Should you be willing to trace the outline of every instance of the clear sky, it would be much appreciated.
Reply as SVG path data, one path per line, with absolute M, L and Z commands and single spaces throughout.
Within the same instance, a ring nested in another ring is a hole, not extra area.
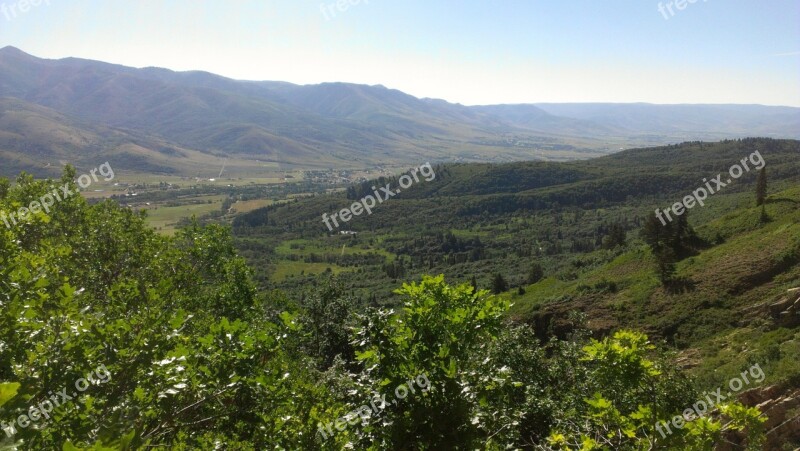
M 468 104 L 559 102 L 748 103 L 800 106 L 800 0 L 661 0 L 662 13 L 656 0 L 341 0 L 348 8 L 341 12 L 334 0 L 40 0 L 41 5 L 24 8 L 26 0 L 0 0 L 0 46 L 12 45 L 39 57 L 56 58 L 75 56 L 139 67 L 156 66 L 179 70 L 201 69 L 237 79 L 287 81 L 302 84 L 336 81 L 384 85 L 420 97 L 433 97 Z

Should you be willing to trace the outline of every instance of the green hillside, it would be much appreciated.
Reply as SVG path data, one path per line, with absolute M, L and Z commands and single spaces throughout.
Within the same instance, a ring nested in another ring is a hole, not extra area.
M 786 327 L 796 330 L 800 318 L 778 318 L 769 306 L 789 296 L 789 290 L 800 286 L 800 186 L 771 194 L 766 209 L 770 219 L 768 223 L 760 223 L 760 208 L 741 208 L 697 227 L 698 234 L 712 241 L 722 241 L 680 262 L 677 267 L 677 276 L 685 285 L 676 290 L 663 287 L 654 271 L 655 263 L 646 246 L 633 244 L 603 265 L 578 273 L 575 278 L 559 274 L 524 287 L 526 294 L 509 296 L 514 304 L 512 315 L 519 320 L 553 328 L 571 310 L 584 311 L 591 328 L 607 332 L 622 327 L 634 327 L 665 339 L 671 344 L 688 351 L 698 349 L 698 371 L 709 373 L 718 369 L 713 358 L 719 350 L 714 347 L 720 337 L 739 337 L 727 342 L 728 346 L 755 339 L 747 348 L 747 354 L 738 356 L 745 360 L 759 354 L 768 355 L 771 346 L 787 346 L 785 359 L 797 361 L 797 332 L 771 334 L 784 337 L 783 343 L 759 342 L 757 337 Z M 775 361 L 777 371 L 769 373 L 776 378 L 800 376 L 800 365 L 785 367 Z M 735 366 L 728 355 L 727 364 Z M 613 281 L 613 290 L 606 286 Z
M 397 280 L 409 280 L 427 272 L 442 273 L 457 280 L 468 281 L 475 276 L 480 287 L 488 287 L 495 274 L 501 273 L 513 288 L 526 285 L 532 264 L 542 265 L 548 277 L 563 272 L 577 278 L 578 270 L 597 266 L 616 256 L 612 249 L 602 250 L 602 241 L 615 223 L 625 230 L 630 240 L 635 239 L 646 215 L 659 206 L 662 210 L 703 184 L 703 178 L 712 178 L 759 148 L 766 162 L 773 191 L 797 184 L 800 171 L 800 148 L 795 141 L 747 140 L 716 143 L 689 143 L 677 146 L 633 150 L 594 160 L 565 163 L 463 164 L 434 167 L 436 179 L 419 182 L 373 209 L 373 214 L 358 216 L 331 234 L 323 223 L 322 215 L 335 213 L 374 191 L 371 186 L 383 186 L 392 180 L 368 182 L 349 190 L 350 194 L 321 195 L 284 206 L 274 206 L 239 216 L 233 223 L 241 252 L 250 258 L 265 286 L 298 287 L 314 279 L 306 273 L 319 273 L 315 266 L 301 275 L 303 263 L 328 263 L 332 270 L 347 272 L 347 285 L 360 297 L 382 304 L 392 299 L 391 288 Z M 751 206 L 756 174 L 753 170 L 710 198 L 704 208 L 694 208 L 688 217 L 696 227 L 744 206 Z M 298 270 L 289 280 L 270 281 L 269 272 L 288 261 Z M 284 242 L 295 242 L 295 248 L 278 252 Z M 355 231 L 358 235 L 339 235 L 342 230 Z

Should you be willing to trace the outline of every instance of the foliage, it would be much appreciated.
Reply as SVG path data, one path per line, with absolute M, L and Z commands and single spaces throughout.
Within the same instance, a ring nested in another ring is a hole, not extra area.
M 623 225 L 617 222 L 612 224 L 607 235 L 603 238 L 602 245 L 603 249 L 612 249 L 618 246 L 624 246 L 626 242 L 626 231 Z
M 385 416 L 376 417 L 370 424 L 383 426 L 370 428 L 362 441 L 381 449 L 388 447 L 402 447 L 416 443 L 425 444 L 425 449 L 447 448 L 459 443 L 477 443 L 479 429 L 472 421 L 475 405 L 468 401 L 493 388 L 470 378 L 469 368 L 476 351 L 496 337 L 501 327 L 501 316 L 508 309 L 508 304 L 484 291 L 476 292 L 467 284 L 456 287 L 445 285 L 443 276 L 426 277 L 419 283 L 405 284 L 398 292 L 405 300 L 402 315 L 393 315 L 387 310 L 362 318 L 362 325 L 356 334 L 358 347 L 357 358 L 365 365 L 365 371 L 361 382 L 367 393 L 381 393 L 387 388 L 392 389 L 424 374 L 431 383 L 430 391 L 411 396 L 395 408 L 386 409 Z M 493 373 L 485 373 L 484 377 L 491 378 Z
M 351 362 L 355 359 L 353 347 L 350 342 L 351 330 L 354 326 L 355 300 L 350 296 L 344 293 L 344 289 L 335 277 L 331 277 L 309 295 L 301 302 L 302 309 L 297 322 L 307 334 L 302 340 L 304 353 L 318 360 L 318 366 L 320 370 L 329 369 L 333 364 L 335 359 L 339 356 L 342 360 Z
M 534 263 L 529 270 L 526 282 L 531 285 L 536 283 L 540 281 L 544 276 L 544 270 L 542 266 L 538 263 Z
M 710 450 L 724 440 L 726 431 L 747 431 L 749 449 L 757 449 L 764 438 L 762 424 L 765 420 L 758 409 L 746 407 L 736 402 L 721 404 L 708 416 L 694 415 L 685 419 L 684 429 L 662 427 L 670 421 L 674 411 L 684 415 L 684 406 L 691 406 L 691 399 L 697 397 L 686 380 L 682 378 L 662 360 L 654 360 L 649 356 L 655 348 L 642 333 L 628 331 L 619 331 L 609 338 L 593 342 L 583 348 L 582 361 L 590 362 L 582 392 L 591 394 L 560 420 L 548 438 L 549 445 L 558 449 L 605 449 L 626 450 L 651 449 L 662 447 L 696 450 Z
M 23 449 L 56 449 L 67 443 L 80 448 L 102 443 L 118 447 L 121 436 L 133 448 L 156 444 L 194 448 L 216 442 L 247 442 L 256 447 L 270 446 L 303 447 L 312 439 L 317 417 L 324 414 L 329 393 L 313 383 L 311 370 L 300 361 L 290 358 L 282 345 L 283 336 L 297 326 L 289 317 L 282 323 L 269 322 L 264 315 L 266 299 L 257 295 L 243 260 L 235 255 L 230 235 L 223 227 L 189 227 L 172 239 L 159 237 L 145 226 L 142 217 L 108 202 L 89 207 L 80 196 L 64 199 L 49 213 L 36 214 L 17 226 L 0 233 L 0 384 L 20 384 L 17 394 L 2 406 L 2 421 L 10 422 L 61 389 L 71 392 L 76 382 L 102 364 L 111 374 L 109 383 L 93 386 L 54 411 L 49 418 L 28 427 L 17 427 L 14 441 Z M 0 209 L 28 203 L 50 189 L 51 181 L 38 182 L 23 176 L 0 204 Z M 73 185 L 74 170 L 68 167 L 61 182 Z

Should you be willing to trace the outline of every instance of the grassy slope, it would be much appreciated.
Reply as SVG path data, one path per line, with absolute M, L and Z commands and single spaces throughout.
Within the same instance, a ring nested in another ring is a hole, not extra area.
M 588 315 L 590 327 L 600 330 L 627 327 L 642 329 L 683 349 L 690 366 L 697 365 L 694 372 L 709 386 L 725 380 L 746 364 L 760 363 L 769 377 L 767 382 L 800 377 L 800 330 L 778 327 L 766 307 L 786 296 L 787 290 L 800 286 L 800 187 L 793 187 L 770 195 L 766 210 L 772 220 L 764 225 L 759 222 L 760 208 L 744 207 L 699 226 L 697 230 L 702 237 L 724 237 L 723 242 L 679 263 L 677 276 L 687 280 L 686 287 L 678 292 L 669 292 L 662 287 L 655 276 L 652 257 L 643 245 L 618 256 L 605 265 L 592 269 L 569 281 L 549 278 L 527 287 L 524 295 L 510 295 L 515 303 L 513 314 L 518 320 L 549 324 L 556 327 L 567 311 L 574 309 L 582 310 Z M 616 291 L 602 289 L 602 281 L 616 282 Z

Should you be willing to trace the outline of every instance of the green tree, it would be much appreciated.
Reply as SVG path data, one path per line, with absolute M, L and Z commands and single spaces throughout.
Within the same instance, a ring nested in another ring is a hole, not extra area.
M 767 195 L 767 180 L 766 169 L 764 166 L 759 172 L 756 185 L 756 205 L 759 206 L 763 205 L 765 203 Z
M 677 256 L 674 250 L 676 243 L 676 237 L 678 237 L 669 223 L 665 225 L 656 217 L 655 213 L 651 213 L 645 220 L 641 235 L 650 248 L 656 262 L 660 281 L 666 285 L 671 281 L 674 275 Z
M 63 198 L 49 213 L 34 214 L 12 229 L 0 228 L 0 392 L 3 399 L 9 386 L 19 387 L 10 399 L 4 399 L 3 415 L 16 418 L 63 387 L 70 394 L 77 381 L 103 366 L 111 377 L 103 384 L 95 384 L 48 418 L 45 427 L 17 428 L 14 439 L 28 449 L 75 449 L 70 443 L 86 447 L 103 444 L 116 449 L 154 447 L 177 449 L 211 449 L 221 442 L 242 450 L 277 446 L 289 449 L 313 448 L 317 422 L 340 415 L 341 406 L 304 360 L 288 354 L 284 343 L 302 330 L 292 314 L 286 312 L 277 323 L 265 316 L 267 300 L 255 293 L 248 269 L 234 251 L 229 231 L 224 227 L 192 225 L 172 238 L 160 237 L 145 224 L 143 216 L 107 201 L 90 207 L 80 195 Z M 24 174 L 0 202 L 0 210 L 28 203 L 53 189 L 52 181 L 35 181 Z M 74 169 L 67 167 L 60 183 L 74 190 Z M 79 406 L 78 414 L 68 414 L 68 409 Z
M 353 297 L 346 295 L 343 288 L 336 278 L 332 276 L 326 279 L 318 288 L 304 299 L 302 303 L 302 312 L 298 320 L 308 334 L 305 344 L 306 354 L 310 355 L 319 360 L 319 369 L 324 370 L 332 366 L 336 358 L 340 357 L 348 362 L 354 362 L 354 350 L 350 342 L 351 328 L 356 325 L 353 321 L 356 307 L 356 301 Z
M 531 266 L 528 272 L 527 279 L 527 283 L 532 285 L 540 281 L 544 276 L 544 270 L 539 263 L 535 263 L 531 265 Z
M 494 277 L 492 283 L 492 292 L 495 294 L 499 294 L 508 291 L 508 285 L 506 281 L 500 273 L 497 273 Z
M 362 399 L 370 399 L 374 393 L 390 393 L 389 400 L 397 387 L 424 375 L 430 382 L 430 390 L 409 395 L 403 401 L 371 417 L 359 436 L 356 449 L 410 449 L 422 445 L 427 449 L 473 448 L 480 445 L 482 433 L 480 426 L 472 421 L 481 393 L 491 390 L 493 377 L 502 375 L 500 368 L 494 368 L 479 376 L 471 371 L 477 350 L 496 339 L 501 329 L 501 318 L 508 308 L 508 303 L 490 295 L 486 291 L 474 292 L 468 284 L 453 287 L 446 284 L 443 277 L 424 276 L 420 283 L 405 284 L 396 292 L 405 299 L 402 315 L 394 315 L 385 310 L 364 316 L 355 338 L 360 347 L 356 357 L 365 364 L 361 383 Z
M 650 213 L 645 219 L 643 227 L 641 232 L 641 236 L 645 242 L 650 247 L 654 254 L 667 247 L 670 233 L 667 224 L 663 224 L 657 217 L 655 213 Z
M 691 254 L 695 250 L 697 239 L 696 233 L 689 223 L 688 218 L 689 213 L 687 209 L 682 215 L 678 216 L 674 222 L 668 224 L 666 229 L 668 234 L 670 234 L 669 243 L 672 251 L 677 258 L 683 258 Z
M 618 246 L 624 246 L 626 242 L 626 231 L 622 224 L 614 222 L 610 227 L 607 235 L 603 238 L 602 243 L 602 247 L 605 249 L 612 249 Z
M 672 281 L 675 273 L 675 265 L 678 261 L 694 252 L 698 241 L 697 235 L 688 222 L 688 210 L 673 221 L 664 223 L 653 213 L 647 216 L 640 234 L 644 241 L 648 244 L 655 259 L 660 281 L 666 285 Z

